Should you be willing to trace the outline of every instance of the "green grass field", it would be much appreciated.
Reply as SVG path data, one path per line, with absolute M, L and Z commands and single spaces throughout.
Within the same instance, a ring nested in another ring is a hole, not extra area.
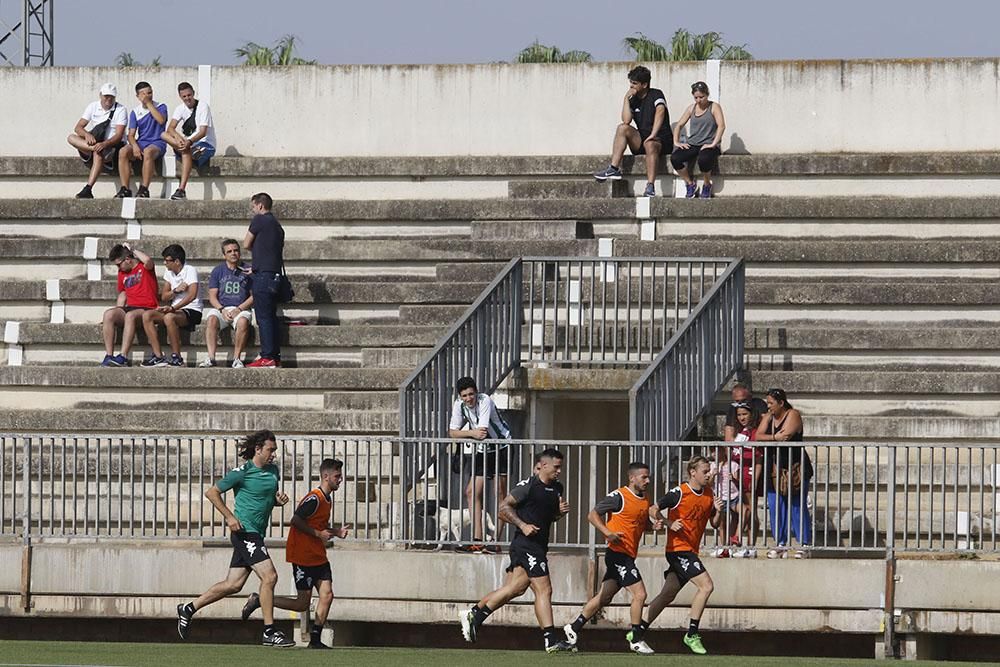
M 647 658 L 624 653 L 587 653 L 548 655 L 540 651 L 519 651 L 387 648 L 339 648 L 323 653 L 301 649 L 276 649 L 253 646 L 203 644 L 199 645 L 13 641 L 0 641 L 0 667 L 15 665 L 85 665 L 171 667 L 220 665 L 305 666 L 315 667 L 321 664 L 352 665 L 464 665 L 477 664 L 522 666 L 557 662 L 578 665 L 622 665 L 651 660 L 659 665 L 691 667 L 695 664 L 707 667 L 737 666 L 742 667 L 826 667 L 869 664 L 874 661 L 861 660 L 723 656 L 659 655 Z M 956 664 L 918 661 L 906 665 L 933 665 Z

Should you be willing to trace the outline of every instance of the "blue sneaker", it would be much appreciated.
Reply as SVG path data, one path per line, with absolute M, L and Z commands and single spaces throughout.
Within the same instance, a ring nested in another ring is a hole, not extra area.
M 712 198 L 712 193 L 713 185 L 710 183 L 703 186 L 701 190 L 700 197 L 705 199 Z
M 593 175 L 595 179 L 602 182 L 606 180 L 622 180 L 622 173 L 620 168 L 609 165 L 606 169 L 594 173 Z
M 113 365 L 121 367 L 131 366 L 130 360 L 122 354 L 119 354 L 112 357 L 112 361 Z
M 111 355 L 105 355 L 105 356 L 100 364 L 103 367 L 113 367 L 120 365 L 115 362 L 115 357 Z
M 643 196 L 648 197 L 655 197 L 655 187 L 653 183 L 647 183 Z
M 143 361 L 141 365 L 144 368 L 160 367 L 164 367 L 169 365 L 168 361 L 162 356 L 156 356 L 154 355 L 149 358 Z
M 698 197 L 698 191 L 697 184 L 693 182 L 686 184 L 686 193 L 685 198 L 694 198 Z
M 176 367 L 182 367 L 185 365 L 183 360 L 181 356 L 176 353 L 172 353 L 170 358 L 167 362 L 168 365 Z

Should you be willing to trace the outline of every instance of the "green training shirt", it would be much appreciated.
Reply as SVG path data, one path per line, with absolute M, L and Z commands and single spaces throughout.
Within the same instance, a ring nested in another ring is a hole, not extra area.
M 272 510 L 276 503 L 275 495 L 278 489 L 279 470 L 274 464 L 267 464 L 262 468 L 258 468 L 251 459 L 243 465 L 233 469 L 215 484 L 222 493 L 233 488 L 235 494 L 234 513 L 243 526 L 244 531 L 257 533 L 264 537 Z

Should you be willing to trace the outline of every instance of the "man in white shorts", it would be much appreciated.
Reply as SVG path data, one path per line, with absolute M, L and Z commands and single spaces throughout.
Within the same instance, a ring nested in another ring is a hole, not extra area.
M 232 368 L 244 368 L 242 358 L 252 324 L 251 306 L 254 300 L 250 290 L 249 267 L 241 262 L 240 244 L 234 239 L 226 239 L 221 243 L 225 261 L 213 269 L 208 282 L 210 308 L 205 309 L 204 318 L 206 325 L 205 333 L 208 356 L 199 366 L 204 367 L 216 367 L 216 354 L 220 330 L 233 327 L 234 350 L 231 364 Z

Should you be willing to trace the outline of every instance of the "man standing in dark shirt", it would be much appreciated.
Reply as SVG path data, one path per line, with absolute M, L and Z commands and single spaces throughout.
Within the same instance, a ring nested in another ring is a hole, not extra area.
M 665 96 L 661 90 L 650 87 L 651 75 L 650 70 L 643 66 L 637 66 L 628 73 L 630 87 L 624 98 L 620 122 L 615 133 L 610 164 L 607 168 L 593 175 L 599 181 L 622 179 L 621 163 L 627 146 L 635 156 L 645 155 L 647 180 L 644 196 L 651 197 L 655 195 L 655 181 L 658 162 L 661 154 L 670 154 L 674 146 Z
M 253 216 L 244 240 L 245 249 L 253 251 L 253 262 L 251 288 L 254 310 L 259 331 L 261 351 L 258 358 L 245 366 L 260 368 L 274 368 L 280 366 L 280 354 L 277 311 L 279 289 L 283 274 L 284 230 L 271 211 L 273 200 L 267 193 L 258 193 L 251 197 Z
M 534 607 L 537 619 L 543 631 L 544 647 L 547 652 L 575 651 L 574 647 L 557 639 L 553 619 L 550 582 L 547 554 L 551 524 L 569 512 L 569 504 L 562 498 L 563 488 L 559 480 L 563 456 L 557 449 L 546 449 L 535 457 L 535 475 L 520 482 L 502 502 L 498 514 L 515 527 L 515 535 L 511 542 L 507 581 L 502 587 L 488 594 L 477 605 L 459 614 L 463 636 L 467 642 L 474 642 L 480 627 L 490 615 L 511 600 L 524 594 L 530 586 L 535 596 Z

